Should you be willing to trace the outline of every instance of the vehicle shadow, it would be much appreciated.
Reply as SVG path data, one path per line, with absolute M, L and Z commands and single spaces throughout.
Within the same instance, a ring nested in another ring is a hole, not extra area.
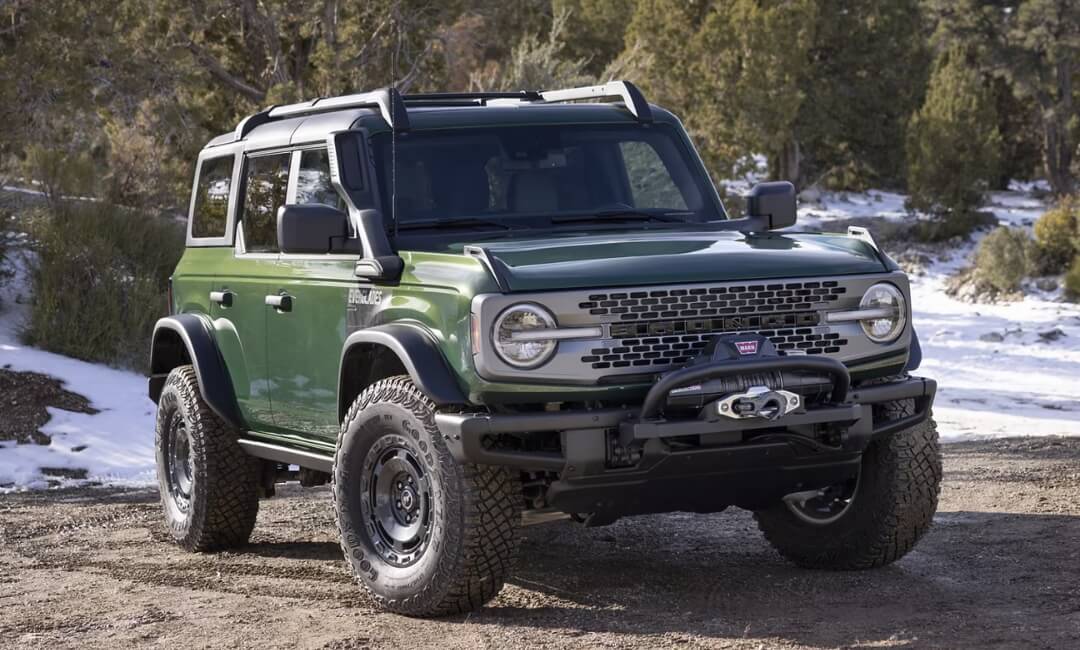
M 342 561 L 342 548 L 337 542 L 254 542 L 243 546 L 243 553 L 268 558 L 276 558 L 300 560 Z
M 586 529 L 567 522 L 527 529 L 518 569 L 500 596 L 482 611 L 467 617 L 468 623 L 572 630 L 577 635 L 614 632 L 670 638 L 755 639 L 779 643 L 829 647 L 868 644 L 925 647 L 1007 645 L 1077 647 L 1080 642 L 1080 591 L 1076 586 L 1076 558 L 1080 556 L 1080 517 L 979 512 L 943 512 L 935 519 L 935 526 L 912 553 L 892 566 L 864 572 L 830 572 L 802 570 L 782 560 L 761 537 L 747 512 L 705 516 L 670 514 L 622 521 L 606 529 Z

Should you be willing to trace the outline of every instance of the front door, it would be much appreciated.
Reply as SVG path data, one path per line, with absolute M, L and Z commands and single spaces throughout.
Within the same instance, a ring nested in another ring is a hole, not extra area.
M 267 303 L 267 297 L 278 294 L 278 253 L 276 237 L 276 209 L 285 203 L 291 154 L 286 152 L 248 156 L 244 165 L 242 202 L 238 208 L 237 243 L 234 258 L 223 266 L 214 283 L 211 309 L 220 350 L 228 368 L 242 414 L 251 429 L 266 432 L 274 427 L 272 408 L 272 387 L 268 363 L 268 322 L 277 310 Z
M 287 432 L 312 436 L 332 445 L 336 439 L 339 425 L 337 398 L 339 363 L 345 337 L 350 292 L 359 286 L 355 273 L 355 266 L 360 254 L 284 255 L 278 259 L 275 290 L 290 299 L 290 310 L 275 309 L 268 313 L 269 357 L 269 374 L 275 426 Z M 293 164 L 295 182 L 290 190 L 289 204 L 321 203 L 344 209 L 331 183 L 326 148 L 297 151 Z

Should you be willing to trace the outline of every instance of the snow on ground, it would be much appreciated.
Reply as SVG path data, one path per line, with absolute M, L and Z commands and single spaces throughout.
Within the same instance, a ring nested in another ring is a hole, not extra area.
M 146 393 L 146 378 L 138 374 L 81 361 L 31 348 L 18 342 L 16 332 L 24 314 L 24 306 L 16 303 L 16 293 L 26 285 L 22 264 L 18 264 L 16 277 L 0 288 L 0 367 L 17 371 L 31 371 L 50 375 L 63 381 L 66 389 L 84 395 L 100 413 L 93 415 L 72 412 L 49 407 L 50 420 L 41 429 L 53 439 L 49 446 L 29 444 L 17 445 L 9 441 L 0 442 L 0 490 L 42 488 L 51 482 L 70 483 L 70 479 L 45 478 L 40 471 L 40 467 L 88 470 L 85 480 L 110 484 L 148 484 L 155 481 L 154 436 L 154 405 Z
M 925 273 L 911 277 L 914 324 L 923 348 L 923 364 L 918 373 L 937 379 L 939 386 L 934 412 L 943 441 L 955 441 L 986 437 L 1060 434 L 1080 436 L 1080 305 L 1060 301 L 1060 296 L 1033 290 L 1021 301 L 996 304 L 970 304 L 950 298 L 944 291 L 945 278 L 969 263 L 980 233 L 970 243 L 931 263 Z M 812 204 L 800 207 L 798 229 L 829 231 L 829 222 L 857 217 L 904 218 L 903 195 L 874 191 L 863 194 L 821 193 Z M 1037 184 L 1014 184 L 1008 192 L 991 192 L 987 207 L 1003 225 L 1029 229 L 1047 207 L 1030 192 L 1044 188 Z M 894 257 L 903 251 L 887 250 Z

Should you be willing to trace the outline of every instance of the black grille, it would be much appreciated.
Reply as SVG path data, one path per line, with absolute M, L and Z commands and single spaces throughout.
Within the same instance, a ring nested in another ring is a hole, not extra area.
M 818 327 L 820 316 L 817 312 L 789 313 L 630 323 L 615 323 L 610 326 L 611 337 L 617 341 L 611 347 L 593 348 L 580 360 L 595 369 L 668 366 L 685 363 L 698 354 L 712 335 L 733 332 L 756 332 L 770 339 L 781 354 L 806 354 L 810 355 L 836 353 L 849 342 L 827 327 Z
M 789 312 L 814 309 L 823 303 L 837 301 L 847 290 L 836 281 L 811 281 L 720 287 L 690 288 L 592 294 L 577 306 L 594 316 L 618 317 L 620 321 L 630 321 Z

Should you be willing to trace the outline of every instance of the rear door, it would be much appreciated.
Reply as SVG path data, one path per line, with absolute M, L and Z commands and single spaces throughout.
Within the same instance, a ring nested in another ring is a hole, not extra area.
M 274 297 L 279 293 L 276 224 L 277 209 L 285 203 L 288 186 L 291 152 L 277 152 L 247 154 L 242 168 L 243 192 L 238 208 L 237 240 L 233 259 L 224 265 L 215 279 L 211 310 L 222 354 L 229 370 L 242 414 L 252 429 L 266 431 L 273 429 L 272 394 L 268 364 L 267 322 L 276 308 L 267 304 L 267 296 Z
M 269 354 L 268 359 L 271 395 L 275 425 L 282 430 L 332 444 L 338 434 L 337 401 L 339 361 L 345 337 L 350 290 L 359 286 L 355 273 L 355 265 L 360 256 L 353 254 L 281 255 L 277 261 L 276 284 L 271 288 L 291 298 L 291 311 L 272 310 L 268 315 Z M 321 203 L 345 210 L 344 205 L 330 182 L 329 165 L 325 146 L 295 152 L 293 162 L 293 182 L 290 187 L 289 203 L 304 204 Z

